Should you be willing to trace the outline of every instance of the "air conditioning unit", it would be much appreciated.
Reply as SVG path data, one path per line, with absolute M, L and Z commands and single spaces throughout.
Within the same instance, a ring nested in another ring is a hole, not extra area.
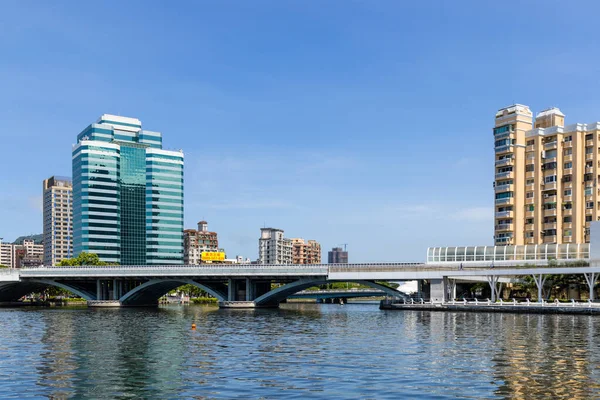
M 541 153 L 541 158 L 544 159 L 546 158 L 546 153 L 547 152 L 543 151 Z

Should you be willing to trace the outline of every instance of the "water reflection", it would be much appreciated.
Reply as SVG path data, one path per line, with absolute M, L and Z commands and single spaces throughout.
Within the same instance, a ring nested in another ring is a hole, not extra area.
M 88 310 L 80 309 L 1 310 L 0 340 L 0 389 L 3 398 L 120 398 L 124 397 L 157 398 L 278 398 L 311 396 L 317 398 L 498 398 L 531 399 L 562 398 L 599 398 L 598 318 L 591 316 L 379 311 L 376 305 L 330 305 L 288 304 L 277 310 L 219 310 L 214 307 L 168 307 L 157 309 Z M 192 322 L 198 327 L 194 332 L 190 329 Z

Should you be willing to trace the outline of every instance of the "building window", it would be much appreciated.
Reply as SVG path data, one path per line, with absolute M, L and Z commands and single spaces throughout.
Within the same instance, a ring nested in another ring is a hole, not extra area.
M 563 223 L 571 223 L 572 221 L 572 216 L 567 216 L 563 217 Z
M 564 163 L 564 169 L 571 169 L 572 167 L 572 162 L 568 162 Z
M 573 150 L 572 148 L 568 148 L 564 150 L 564 154 L 565 156 L 570 155 L 572 155 Z
M 565 137 L 564 138 L 564 142 L 571 142 L 572 140 L 572 136 L 570 135 Z
M 527 165 L 526 166 L 526 172 L 532 172 L 536 169 L 535 168 L 534 164 L 529 164 Z
M 534 220 L 533 218 L 527 218 L 526 220 L 526 224 L 533 224 Z
M 527 192 L 526 194 L 526 198 L 533 198 L 534 196 L 534 192 Z
M 568 210 L 572 209 L 572 202 L 567 202 L 563 203 L 563 209 Z
M 557 179 L 556 175 L 552 175 L 550 176 L 546 176 L 545 179 L 545 183 L 552 183 L 556 182 L 556 177 Z
M 590 201 L 586 202 L 586 209 L 593 209 L 594 202 L 593 201 Z
M 571 196 L 572 194 L 572 189 L 565 189 L 563 195 L 566 196 Z
M 536 140 L 528 140 L 526 143 L 527 146 L 534 145 L 535 141 Z
M 534 232 L 530 231 L 529 231 L 525 233 L 526 238 L 533 238 L 534 236 Z
M 532 185 L 534 184 L 534 180 L 533 178 L 529 178 L 528 180 L 527 178 L 526 185 Z
M 565 175 L 562 179 L 563 182 L 571 182 L 572 180 L 572 175 L 568 174 L 570 175 Z
M 592 221 L 592 217 L 591 215 L 587 215 L 585 218 L 586 223 L 587 222 L 591 222 Z
M 593 134 L 587 134 L 585 137 L 586 142 L 588 140 L 593 140 Z
M 564 236 L 568 237 L 572 236 L 572 231 L 569 229 L 568 229 L 564 231 Z
M 592 192 L 593 188 L 591 187 L 586 187 L 584 193 L 586 196 L 591 195 L 592 195 Z
M 585 154 L 592 154 L 593 152 L 593 147 L 586 147 L 585 150 Z

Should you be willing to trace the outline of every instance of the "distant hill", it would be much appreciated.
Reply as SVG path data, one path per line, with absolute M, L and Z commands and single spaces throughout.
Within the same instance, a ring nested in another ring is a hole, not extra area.
M 43 234 L 37 234 L 33 235 L 23 236 L 17 238 L 13 243 L 14 244 L 22 244 L 23 240 L 29 239 L 30 240 L 34 240 L 35 245 L 36 244 L 42 244 L 43 240 Z

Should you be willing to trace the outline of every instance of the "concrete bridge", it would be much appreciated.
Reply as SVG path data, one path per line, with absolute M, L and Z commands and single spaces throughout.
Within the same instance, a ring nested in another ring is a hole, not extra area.
M 0 275 L 0 302 L 13 302 L 30 293 L 40 291 L 51 286 L 65 289 L 87 300 L 89 306 L 141 306 L 156 305 L 162 295 L 182 285 L 191 284 L 217 298 L 221 307 L 272 307 L 292 295 L 310 287 L 335 282 L 354 282 L 369 286 L 391 297 L 406 297 L 403 293 L 376 282 L 385 281 L 428 280 L 431 288 L 430 299 L 444 303 L 455 296 L 456 281 L 486 281 L 490 285 L 492 300 L 496 299 L 502 284 L 526 275 L 534 277 L 540 296 L 547 276 L 551 274 L 584 274 L 593 299 L 593 288 L 600 273 L 600 261 L 580 258 L 570 258 L 566 264 L 549 259 L 514 260 L 450 261 L 435 261 L 427 263 L 375 263 L 353 264 L 277 265 L 217 265 L 159 266 L 48 267 L 14 270 L 1 270 Z

